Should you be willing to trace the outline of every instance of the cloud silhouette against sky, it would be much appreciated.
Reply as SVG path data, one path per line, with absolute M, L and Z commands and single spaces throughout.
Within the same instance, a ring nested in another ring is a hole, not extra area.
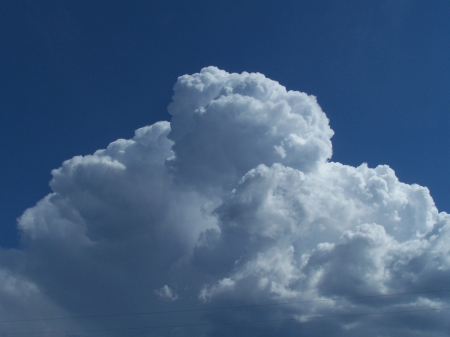
M 180 76 L 174 87 L 173 101 L 168 107 L 172 122 L 160 122 L 137 130 L 133 139 L 120 139 L 91 155 L 74 157 L 52 172 L 51 193 L 22 214 L 17 223 L 21 233 L 22 249 L 2 250 L 0 254 L 0 313 L 3 321 L 51 317 L 77 317 L 94 315 L 241 306 L 240 308 L 165 314 L 88 318 L 2 323 L 0 332 L 100 329 L 80 336 L 359 336 L 366 334 L 373 336 L 447 336 L 450 328 L 446 310 L 427 311 L 449 307 L 450 293 L 417 293 L 447 288 L 450 281 L 450 215 L 437 210 L 427 188 L 400 182 L 391 168 L 385 165 L 370 169 L 366 164 L 354 167 L 331 161 L 333 132 L 314 96 L 292 91 L 258 73 L 233 74 L 208 66 L 196 74 Z M 182 324 L 206 324 L 201 327 L 132 330 L 101 330 L 114 328 Z M 232 325 L 222 323 L 252 320 L 270 322 Z M 397 314 L 351 316 L 391 311 L 411 311 Z M 416 293 L 411 295 L 366 297 L 398 293 Z M 249 307 L 242 306 L 268 303 L 280 305 Z M 311 316 L 333 316 L 318 320 Z

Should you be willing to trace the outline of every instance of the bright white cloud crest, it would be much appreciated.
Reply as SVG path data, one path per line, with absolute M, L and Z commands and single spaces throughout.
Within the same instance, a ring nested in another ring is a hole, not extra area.
M 93 318 L 30 322 L 0 327 L 1 332 L 100 329 L 86 336 L 359 336 L 363 334 L 390 336 L 448 336 L 449 326 L 446 311 L 431 311 L 384 315 L 336 317 L 313 319 L 309 316 L 335 316 L 378 312 L 438 309 L 448 306 L 449 294 L 445 292 L 339 300 L 345 298 L 446 289 L 450 281 L 450 216 L 436 209 L 427 187 L 400 183 L 388 165 L 369 168 L 364 163 L 357 168 L 329 161 L 333 131 L 314 97 L 285 88 L 260 74 L 231 74 L 210 66 L 197 74 L 181 76 L 175 85 L 173 101 L 168 108 L 173 120 L 138 129 L 132 140 L 118 140 L 89 156 L 75 157 L 52 172 L 51 193 L 23 214 L 18 223 L 22 235 L 23 249 L 1 251 L 0 313 L 3 320 L 29 319 L 38 317 L 79 316 L 275 303 L 308 301 L 304 303 L 203 311 L 179 314 L 118 316 L 113 319 Z M 235 321 L 293 319 L 282 322 L 139 330 L 105 330 L 101 329 L 158 325 L 211 324 Z

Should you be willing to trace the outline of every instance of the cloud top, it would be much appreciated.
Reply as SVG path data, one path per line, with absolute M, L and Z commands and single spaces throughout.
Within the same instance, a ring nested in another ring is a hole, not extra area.
M 331 139 L 333 132 L 329 126 L 329 122 L 314 97 L 295 91 L 287 91 L 285 87 L 259 73 L 230 74 L 214 67 L 207 67 L 197 74 L 181 76 L 174 87 L 173 101 L 167 109 L 172 116 L 171 129 L 168 138 L 175 142 L 173 148 L 175 155 L 169 164 L 183 181 L 205 184 L 209 186 L 218 185 L 229 189 L 249 170 L 261 164 L 269 166 L 277 162 L 304 171 L 312 171 L 332 156 Z

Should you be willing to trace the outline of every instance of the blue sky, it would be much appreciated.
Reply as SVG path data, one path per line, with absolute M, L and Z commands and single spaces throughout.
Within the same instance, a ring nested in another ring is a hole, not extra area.
M 440 212 L 450 211 L 450 158 L 448 154 L 450 115 L 450 1 L 131 1 L 16 1 L 0 3 L 0 133 L 4 159 L 1 167 L 0 286 L 0 318 L 7 319 L 71 316 L 152 310 L 190 308 L 201 305 L 230 306 L 293 300 L 298 301 L 444 289 L 450 280 L 450 254 L 446 248 L 450 235 L 450 215 Z M 443 312 L 432 316 L 405 315 L 404 320 L 370 318 L 360 327 L 358 321 L 330 320 L 327 326 L 314 322 L 261 328 L 210 330 L 203 336 L 296 335 L 298 329 L 305 335 L 361 336 L 378 334 L 448 336 L 449 327 Z M 339 307 L 316 306 L 229 312 L 228 319 L 290 317 L 295 314 L 309 315 L 419 308 L 428 310 L 448 303 L 448 296 L 429 295 L 408 300 L 346 302 Z M 111 328 L 111 322 L 69 320 L 62 322 L 46 322 L 28 329 L 74 330 Z M 222 322 L 219 314 L 194 314 L 193 321 Z M 142 317 L 129 322 L 122 318 L 112 323 L 130 325 L 148 324 Z M 7 281 L 18 286 L 12 291 L 1 287 Z M 164 318 L 154 324 L 174 324 Z

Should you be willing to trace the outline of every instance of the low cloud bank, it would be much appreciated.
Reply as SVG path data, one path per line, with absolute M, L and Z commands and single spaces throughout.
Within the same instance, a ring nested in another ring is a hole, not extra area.
M 450 306 L 450 292 L 423 292 L 447 289 L 450 279 L 450 215 L 437 210 L 427 188 L 401 183 L 386 164 L 370 169 L 366 164 L 356 167 L 331 162 L 333 133 L 326 116 L 313 96 L 291 90 L 257 73 L 231 74 L 209 66 L 197 74 L 180 76 L 174 87 L 173 101 L 168 108 L 173 120 L 138 129 L 133 139 L 116 141 L 91 155 L 74 157 L 52 172 L 51 193 L 25 212 L 18 221 L 23 249 L 0 251 L 0 315 L 2 321 L 54 317 L 79 317 L 73 319 L 2 323 L 0 332 L 99 330 L 79 334 L 89 336 L 359 336 L 364 334 L 375 336 L 447 336 L 450 328 L 446 310 L 428 311 Z M 186 309 L 200 309 L 196 311 L 165 314 L 80 318 L 93 315 L 131 313 Z M 204 324 L 200 327 L 176 327 L 163 329 L 119 330 L 124 327 Z M 268 322 L 230 325 L 221 323 L 251 320 Z M 396 314 L 353 316 L 389 311 L 409 311 Z M 208 307 L 239 307 L 219 310 L 200 310 Z M 242 306 L 268 303 L 279 305 L 248 307 Z M 411 293 L 399 296 L 375 296 L 399 293 Z M 319 319 L 312 316 L 331 316 Z

